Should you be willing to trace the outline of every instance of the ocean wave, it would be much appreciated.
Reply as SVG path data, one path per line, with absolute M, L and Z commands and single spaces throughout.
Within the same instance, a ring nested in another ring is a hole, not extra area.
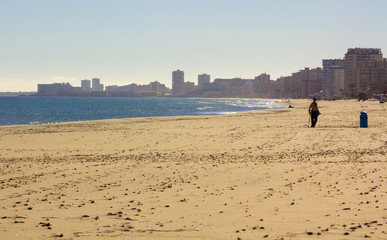
M 202 110 L 209 109 L 213 109 L 213 107 L 198 107 L 197 110 Z

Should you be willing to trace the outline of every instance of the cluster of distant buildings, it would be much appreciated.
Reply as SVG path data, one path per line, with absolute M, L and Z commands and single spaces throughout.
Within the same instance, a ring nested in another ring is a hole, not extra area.
M 270 95 L 269 92 L 269 86 L 274 86 L 275 82 L 270 80 L 270 75 L 266 74 L 262 74 L 252 79 L 233 78 L 229 79 L 223 78 L 216 78 L 212 83 L 210 80 L 210 75 L 206 74 L 202 74 L 198 75 L 198 83 L 197 87 L 193 82 L 184 82 L 184 72 L 179 70 L 172 72 L 172 96 L 175 97 L 261 97 Z
M 156 81 L 150 83 L 146 85 L 141 85 L 133 84 L 122 86 L 113 85 L 104 87 L 99 78 L 94 78 L 91 80 L 81 80 L 81 87 L 74 87 L 67 83 L 39 84 L 38 85 L 38 89 L 37 96 L 87 96 L 106 97 L 110 96 L 115 97 L 147 97 L 145 96 L 154 97 L 161 97 L 165 96 L 170 95 L 170 90 L 165 85 L 160 83 Z
M 387 93 L 387 59 L 383 57 L 381 49 L 371 48 L 352 48 L 348 50 L 343 59 L 326 59 L 322 60 L 322 67 L 312 68 L 306 68 L 287 76 L 281 77 L 275 80 L 271 80 L 269 74 L 262 74 L 252 79 L 233 78 L 229 79 L 216 78 L 212 83 L 210 80 L 210 76 L 206 74 L 202 74 L 198 76 L 198 86 L 194 86 L 192 82 L 184 82 L 184 72 L 178 70 L 173 72 L 172 77 L 172 96 L 179 97 L 249 97 L 272 98 L 308 98 L 313 97 L 325 99 L 352 98 L 362 98 L 374 96 L 379 96 Z
M 96 78 L 81 81 L 81 87 L 74 87 L 67 83 L 39 84 L 37 95 L 46 96 L 88 96 L 157 97 L 230 97 L 280 98 L 306 98 L 315 97 L 325 99 L 352 98 L 362 98 L 387 94 L 387 59 L 383 57 L 381 49 L 373 48 L 350 48 L 343 59 L 322 59 L 322 67 L 302 69 L 288 76 L 281 77 L 272 81 L 269 74 L 264 73 L 252 79 L 232 78 L 217 78 L 212 82 L 209 74 L 198 74 L 198 86 L 193 82 L 185 81 L 183 70 L 172 71 L 172 90 L 157 81 L 144 85 L 133 84 L 122 86 L 107 86 L 104 90 L 104 85 L 100 83 L 100 79 Z

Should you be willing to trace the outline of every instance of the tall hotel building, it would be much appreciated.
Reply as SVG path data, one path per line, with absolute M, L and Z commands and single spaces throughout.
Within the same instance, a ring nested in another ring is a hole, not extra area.
M 333 99 L 342 97 L 344 88 L 344 80 L 345 64 L 345 60 L 341 59 L 325 59 L 327 60 L 322 60 L 323 70 L 323 81 L 322 83 L 323 99 Z
M 200 74 L 202 75 L 198 75 L 198 87 L 199 89 L 203 89 L 210 84 L 210 75 L 206 74 Z
M 102 92 L 104 89 L 104 85 L 100 83 L 100 79 L 96 78 L 93 78 L 92 81 L 92 91 L 95 92 Z
M 181 96 L 185 94 L 186 93 L 185 89 L 184 78 L 184 72 L 179 70 L 175 71 L 173 71 L 172 76 L 172 96 Z
M 345 56 L 345 75 L 344 90 L 346 95 L 354 97 L 361 93 L 365 93 L 368 95 L 373 92 L 377 92 L 381 88 L 386 88 L 386 61 L 382 55 L 381 49 L 373 48 L 354 48 L 349 50 Z
M 91 91 L 91 81 L 89 80 L 81 80 L 81 87 L 82 91 L 89 92 Z

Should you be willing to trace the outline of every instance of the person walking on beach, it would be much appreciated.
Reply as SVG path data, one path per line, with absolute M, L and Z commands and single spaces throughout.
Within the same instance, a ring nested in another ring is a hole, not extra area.
M 320 113 L 318 109 L 317 102 L 316 103 L 316 98 L 313 98 L 313 102 L 310 104 L 309 109 L 310 110 L 308 110 L 311 117 L 311 127 L 314 128 L 317 122 L 318 118 L 318 116 Z

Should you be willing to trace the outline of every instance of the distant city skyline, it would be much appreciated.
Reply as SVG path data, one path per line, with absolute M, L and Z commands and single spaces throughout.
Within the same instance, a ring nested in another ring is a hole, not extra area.
M 387 93 L 387 58 L 383 58 L 381 49 L 373 48 L 349 48 L 343 59 L 322 59 L 323 67 L 309 68 L 302 69 L 287 76 L 272 80 L 269 74 L 264 73 L 251 79 L 233 78 L 216 78 L 211 83 L 211 76 L 207 74 L 198 74 L 198 84 L 185 80 L 184 71 L 178 69 L 172 72 L 172 89 L 168 89 L 165 85 L 157 81 L 144 85 L 138 85 L 134 83 L 122 86 L 114 85 L 104 88 L 104 84 L 97 78 L 81 81 L 81 88 L 67 83 L 38 84 L 38 90 L 36 96 L 68 96 L 91 97 L 181 97 L 230 98 L 240 97 L 257 98 L 312 98 L 325 99 L 356 98 L 363 99 L 374 97 L 379 99 Z
M 245 78 L 253 78 L 263 73 L 270 74 L 273 80 L 308 67 L 322 67 L 322 59 L 339 59 L 344 57 L 348 48 L 379 48 L 387 52 L 387 31 L 382 27 L 382 23 L 387 22 L 387 16 L 384 12 L 387 7 L 387 1 L 379 0 L 370 1 L 350 0 L 317 2 L 302 0 L 291 1 L 219 0 L 202 1 L 146 0 L 126 1 L 122 0 L 110 1 L 55 1 L 1 0 L 0 5 L 0 26 L 2 38 L 0 42 L 0 92 L 13 91 L 35 91 L 38 83 L 68 82 L 73 85 L 79 85 L 81 80 L 97 77 L 106 85 L 146 84 L 157 80 L 171 89 L 171 72 L 177 69 L 184 69 L 185 80 L 197 83 L 198 75 L 205 73 L 211 75 L 211 79 L 240 77 Z

